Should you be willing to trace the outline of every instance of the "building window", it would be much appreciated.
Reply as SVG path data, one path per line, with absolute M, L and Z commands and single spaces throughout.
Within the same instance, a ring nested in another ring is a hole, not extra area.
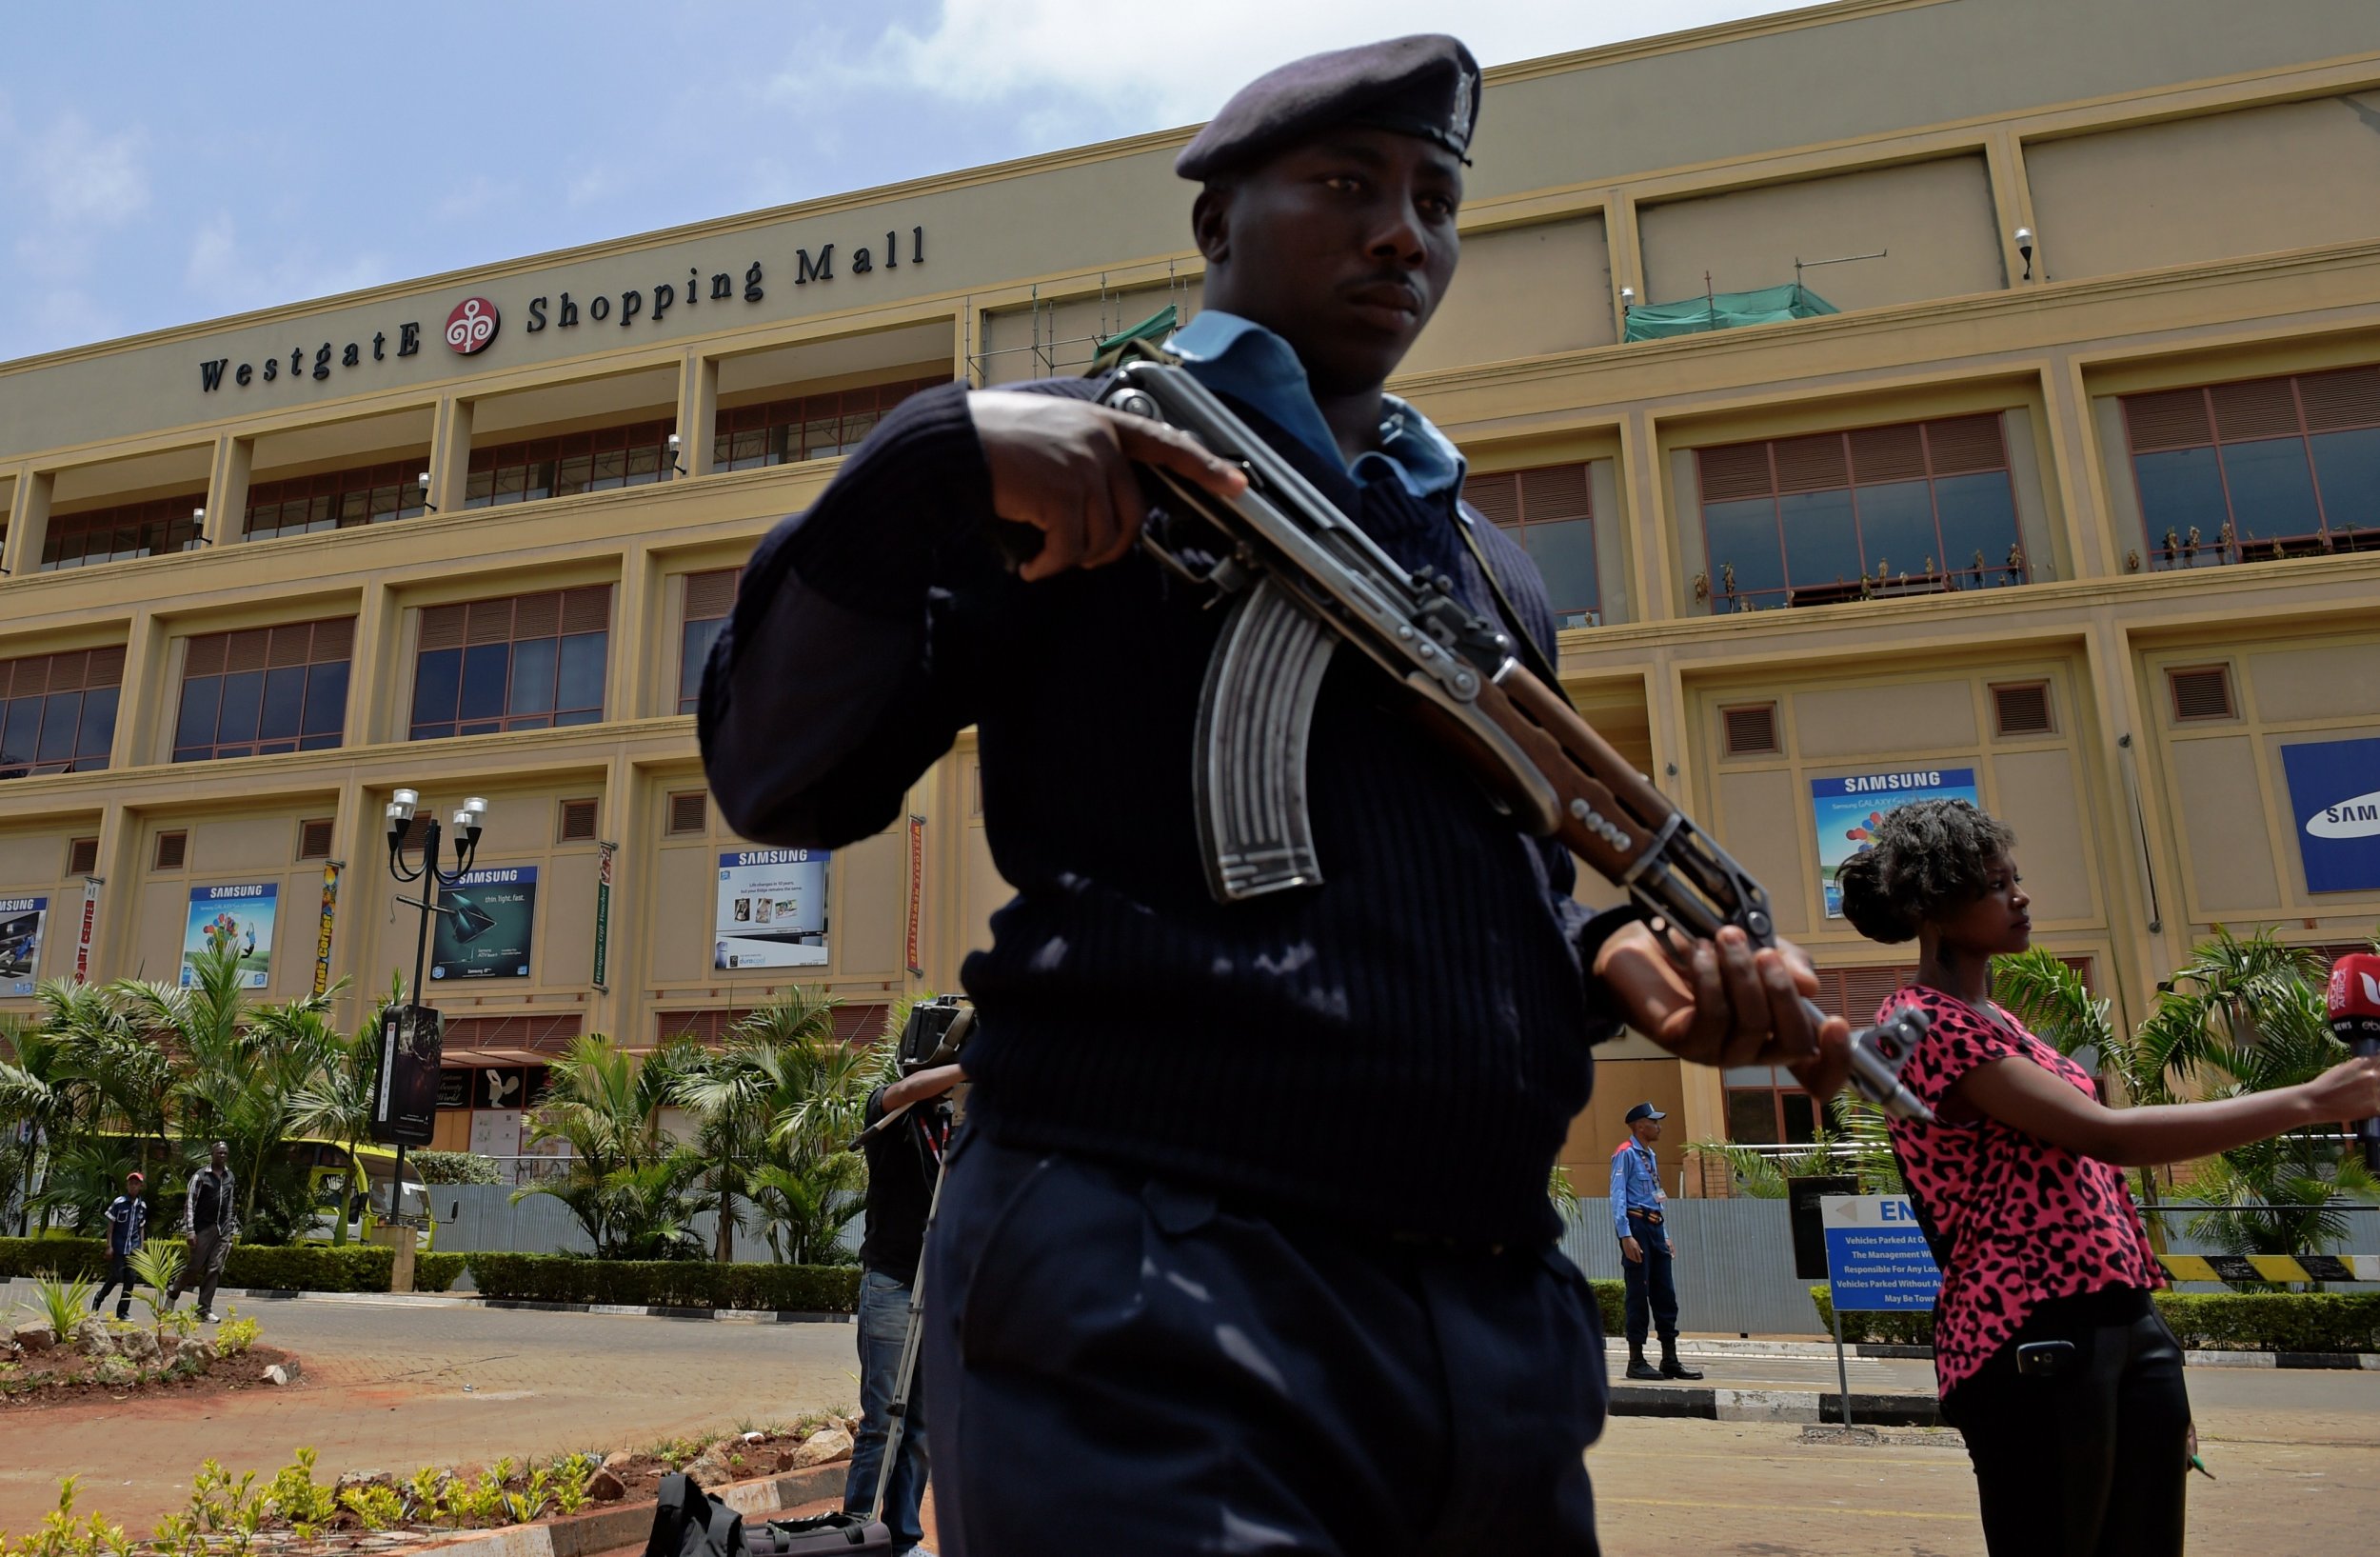
M 422 615 L 409 738 L 419 740 L 597 723 L 603 715 L 611 586 L 605 585 L 425 609 Z
M 666 444 L 674 424 L 669 421 L 653 421 L 472 450 L 464 507 L 470 509 L 648 484 L 671 478 L 673 463 Z
M 708 828 L 707 795 L 705 789 L 673 791 L 667 795 L 666 833 L 672 836 L 706 834 Z
M 424 493 L 418 480 L 424 462 L 416 460 L 257 484 L 250 489 L 243 531 L 249 540 L 347 528 L 419 516 L 426 512 Z
M 342 744 L 353 638 L 354 619 L 346 618 L 191 637 L 187 647 L 172 758 L 176 763 L 337 748 Z
M 1471 477 L 1464 484 L 1463 498 L 1524 548 L 1543 576 L 1551 608 L 1560 628 L 1577 628 L 1600 625 L 1600 595 L 1588 465 L 1577 463 Z
M 0 662 L 0 779 L 106 769 L 115 726 L 126 651 L 121 646 Z
M 951 381 L 944 377 L 928 378 L 866 387 L 722 410 L 718 413 L 712 461 L 718 470 L 734 470 L 839 455 L 858 449 L 886 412 L 912 394 Z
M 2162 570 L 2342 551 L 2380 549 L 2380 366 L 2124 397 L 2121 403 L 2143 523 L 2145 549 L 2127 558 L 2129 566 Z
M 200 522 L 195 515 L 206 500 L 204 491 L 68 515 L 52 515 L 46 529 L 39 570 L 51 570 L 188 550 L 199 546 Z
M 2019 537 L 2012 483 L 1999 416 L 1978 415 L 1701 449 L 1696 453 L 1709 570 L 1696 580 L 1696 595 L 1717 613 L 2016 585 L 2030 577 Z
M 712 646 L 732 612 L 736 591 L 743 570 L 741 567 L 686 575 L 677 713 L 692 713 L 698 710 L 704 669 Z
M 1749 1145 L 1808 1143 L 1815 1140 L 1817 1116 L 1814 1099 L 1780 1067 L 1736 1067 L 1723 1071 L 1727 1111 L 1727 1133 L 1729 1141 Z

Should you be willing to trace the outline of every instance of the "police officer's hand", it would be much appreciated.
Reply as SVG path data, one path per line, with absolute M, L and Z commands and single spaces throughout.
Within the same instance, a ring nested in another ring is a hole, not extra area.
M 1675 1259 L 1676 1254 L 1674 1240 L 1665 1240 L 1666 1251 L 1671 1258 Z
M 1643 1258 L 1642 1247 L 1634 1236 L 1621 1238 L 1620 1245 L 1624 1258 L 1630 1263 L 1640 1263 Z
M 1210 453 L 1190 435 L 1149 419 L 1121 413 L 1083 401 L 1041 394 L 980 391 L 968 395 L 968 406 L 989 471 L 996 516 L 1041 531 L 1041 549 L 1020 569 L 1020 577 L 1034 582 L 1076 567 L 1094 568 L 1116 562 L 1133 547 L 1145 515 L 1145 506 L 1132 468 L 1136 461 L 1172 471 L 1221 497 L 1234 497 L 1247 485 L 1243 471 Z
M 1690 940 L 1673 929 L 1666 945 L 1644 924 L 1636 922 L 1608 937 L 1597 953 L 1595 971 L 1613 992 L 1631 1026 L 1687 1061 L 1717 1067 L 1784 1064 L 1815 1097 L 1832 1096 L 1848 1077 L 1850 1026 L 1838 1016 L 1814 1024 L 1800 1002 L 1817 991 L 1817 979 L 1805 952 L 1787 941 L 1755 953 L 1745 933 L 1733 927 L 1723 928 L 1715 940 Z

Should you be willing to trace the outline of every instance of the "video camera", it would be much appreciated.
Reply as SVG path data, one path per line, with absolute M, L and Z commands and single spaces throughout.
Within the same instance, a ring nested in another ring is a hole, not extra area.
M 956 1062 L 973 1028 L 974 1008 L 957 995 L 943 995 L 913 1005 L 897 1044 L 898 1060 L 902 1076 Z

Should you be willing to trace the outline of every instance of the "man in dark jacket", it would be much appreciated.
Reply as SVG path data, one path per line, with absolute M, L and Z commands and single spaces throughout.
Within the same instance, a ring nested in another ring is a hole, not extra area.
M 1590 1045 L 1627 1023 L 1702 1064 L 1795 1063 L 1823 1090 L 1841 1080 L 1843 1025 L 1814 1032 L 1795 998 L 1816 984 L 1798 952 L 1759 952 L 1731 929 L 1676 967 L 1628 912 L 1591 918 L 1573 900 L 1571 857 L 1519 832 L 1399 709 L 1358 655 L 1338 654 L 1316 706 L 1305 777 L 1325 886 L 1222 907 L 1210 898 L 1193 817 L 1199 694 L 1222 615 L 1135 547 L 1144 512 L 1133 463 L 1160 465 L 1223 495 L 1242 478 L 1183 435 L 1093 405 L 1100 380 L 1001 392 L 939 388 L 905 401 L 805 513 L 783 522 L 757 550 L 705 674 L 701 724 L 713 790 L 739 832 L 777 845 L 841 846 L 891 825 L 919 775 L 973 724 L 992 859 L 1017 892 L 962 974 L 978 1011 L 969 1125 L 954 1149 L 924 1276 L 940 1532 L 952 1551 L 1594 1552 L 1592 1499 L 1580 1454 L 1601 1427 L 1605 1383 L 1592 1297 L 1556 1247 L 1549 1168 L 1591 1086 Z M 1381 390 L 1451 282 L 1479 74 L 1455 39 L 1417 36 L 1297 62 L 1245 88 L 1183 152 L 1208 309 L 1170 343 L 1193 374 L 1404 566 L 1441 570 L 1475 611 L 1496 616 L 1490 572 L 1538 646 L 1556 634 L 1542 584 L 1521 549 L 1459 503 L 1463 457 L 1420 413 Z M 1012 574 L 993 538 L 1001 522 L 1033 558 Z
M 111 1202 L 103 1214 L 107 1228 L 109 1262 L 108 1278 L 91 1301 L 91 1311 L 98 1311 L 110 1290 L 118 1291 L 116 1319 L 128 1319 L 135 1283 L 129 1260 L 145 1245 L 147 1208 L 143 1197 L 145 1175 L 136 1170 L 127 1174 L 124 1193 Z
M 185 1283 L 197 1287 L 199 1318 L 209 1323 L 217 1319 L 211 1303 L 227 1259 L 238 1232 L 233 1176 L 228 1165 L 228 1144 L 218 1140 L 210 1146 L 208 1163 L 190 1176 L 182 1225 L 188 1241 L 185 1265 L 166 1295 L 169 1307 L 176 1301 Z

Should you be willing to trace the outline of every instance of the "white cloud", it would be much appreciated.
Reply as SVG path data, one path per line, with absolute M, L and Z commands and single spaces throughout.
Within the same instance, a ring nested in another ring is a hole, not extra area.
M 285 249 L 268 261 L 257 260 L 243 248 L 234 217 L 227 210 L 220 210 L 198 226 L 185 269 L 186 289 L 204 306 L 225 311 L 236 311 L 332 295 L 378 284 L 389 278 L 389 267 L 379 254 L 367 252 L 327 263 L 310 248 Z
M 137 127 L 102 137 L 78 116 L 69 113 L 57 120 L 44 133 L 13 135 L 8 151 L 17 168 L 19 181 L 30 190 L 52 221 L 71 226 L 116 226 L 137 213 L 149 203 L 149 190 L 143 157 L 146 136 Z
M 1536 0 L 1211 0 L 1192 11 L 1168 13 L 1102 0 L 944 0 L 938 19 L 922 30 L 895 23 L 866 54 L 836 61 L 831 52 L 805 46 L 803 59 L 771 83 L 776 96 L 797 96 L 823 74 L 889 80 L 961 102 L 1047 95 L 1074 108 L 1098 104 L 1145 129 L 1194 122 L 1211 115 L 1234 90 L 1273 66 L 1306 53 L 1414 31 L 1454 30 L 1486 65 L 1556 53 L 1776 10 L 1775 0 L 1675 0 L 1657 11 L 1605 0 L 1554 6 Z

